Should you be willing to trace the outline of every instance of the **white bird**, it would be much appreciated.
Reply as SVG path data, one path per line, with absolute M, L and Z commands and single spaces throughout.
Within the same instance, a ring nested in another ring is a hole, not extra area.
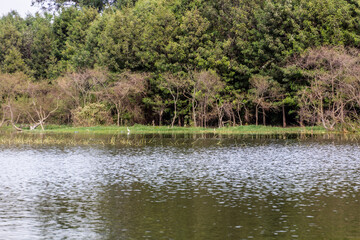
M 128 134 L 127 132 L 128 136 L 130 134 L 130 130 L 127 126 L 127 130 Z

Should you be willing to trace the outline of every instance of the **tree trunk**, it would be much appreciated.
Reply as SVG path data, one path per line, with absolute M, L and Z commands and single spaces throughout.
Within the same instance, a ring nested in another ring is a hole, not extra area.
M 171 125 L 172 129 L 174 127 L 175 121 L 177 117 L 177 101 L 174 100 L 174 115 Z
M 196 112 L 195 105 L 196 101 L 195 96 L 195 86 L 193 90 L 192 101 L 192 105 L 193 117 L 193 121 L 194 127 L 197 127 Z
M 249 119 L 249 111 L 247 107 L 245 107 L 245 114 L 244 119 L 246 124 L 248 124 L 250 120 Z
M 283 103 L 282 105 L 282 109 L 283 121 L 283 127 L 285 128 L 287 126 L 286 121 L 285 107 Z
M 221 105 L 216 102 L 217 113 L 218 117 L 218 128 L 221 128 L 223 125 L 222 120 L 223 122 L 223 106 L 219 106 Z
M 265 110 L 266 109 L 262 108 L 263 121 L 263 125 L 266 126 L 266 117 Z
M 204 120 L 203 127 L 205 127 L 206 129 L 207 125 L 207 117 L 206 108 L 207 104 L 204 104 L 203 112 Z
M 162 126 L 162 118 L 163 112 L 162 110 L 159 114 L 159 126 Z
M 218 121 L 219 123 L 218 124 L 218 128 L 224 127 L 223 126 L 223 120 L 222 122 L 223 117 L 222 113 L 220 113 Z
M 299 117 L 299 121 L 300 127 L 304 127 L 303 112 L 303 111 L 304 110 L 300 109 Z
M 115 106 L 117 115 L 117 125 L 119 128 L 120 124 L 120 115 L 119 104 L 118 106 L 117 102 L 115 102 Z
M 233 123 L 234 128 L 236 125 L 236 118 L 235 113 L 236 112 L 232 111 Z
M 197 127 L 196 118 L 196 113 L 194 104 L 194 100 L 192 104 L 193 117 L 193 121 L 194 127 Z
M 199 125 L 198 123 L 199 127 L 203 127 L 203 120 L 204 118 L 203 113 L 202 106 L 199 107 L 200 111 L 199 109 L 199 115 L 198 113 L 199 117 L 198 115 L 199 121 Z
M 242 126 L 243 125 L 241 117 L 240 112 L 241 111 L 237 110 L 238 118 L 239 118 L 240 126 Z M 246 111 L 245 110 L 245 112 L 246 112 Z M 246 118 L 246 117 L 245 116 L 245 118 Z
M 256 106 L 255 119 L 256 117 L 256 126 L 258 126 L 258 106 Z

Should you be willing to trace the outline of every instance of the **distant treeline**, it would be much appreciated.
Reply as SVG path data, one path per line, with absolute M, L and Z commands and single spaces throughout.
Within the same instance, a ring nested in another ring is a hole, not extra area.
M 23 18 L 13 11 L 0 19 L 0 125 L 11 124 L 18 130 L 20 126 L 43 127 L 45 122 L 86 126 L 104 124 L 128 125 L 137 123 L 141 124 L 195 126 L 217 126 L 250 124 L 293 125 L 321 125 L 328 129 L 340 128 L 350 130 L 358 129 L 360 106 L 360 7 L 358 1 L 348 0 L 131 0 L 124 1 L 84 0 L 73 1 L 55 0 L 35 0 L 33 4 L 38 4 L 50 11 Z

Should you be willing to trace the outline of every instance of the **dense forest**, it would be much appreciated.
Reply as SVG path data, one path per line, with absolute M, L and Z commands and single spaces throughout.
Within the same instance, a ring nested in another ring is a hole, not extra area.
M 61 0 L 35 0 L 34 4 L 45 9 L 43 13 L 23 18 L 13 11 L 0 18 L 0 125 L 10 125 L 19 130 L 25 126 L 34 129 L 47 123 L 86 126 L 106 124 L 129 125 L 136 124 L 194 126 L 233 126 L 245 124 L 282 125 L 320 125 L 328 129 L 358 130 L 360 118 L 360 6 L 358 1 L 352 0 L 128 0 L 121 1 L 87 0 L 70 1 Z

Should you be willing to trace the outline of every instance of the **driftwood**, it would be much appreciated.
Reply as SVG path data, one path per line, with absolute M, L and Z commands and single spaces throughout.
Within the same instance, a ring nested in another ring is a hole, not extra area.
M 11 123 L 15 130 L 20 131 L 22 131 L 22 128 L 18 127 L 14 124 L 15 123 L 11 121 Z
M 28 114 L 30 118 L 33 122 L 35 124 L 31 125 L 30 126 L 30 130 L 35 130 L 38 126 L 42 126 L 41 127 L 44 132 L 44 124 L 45 120 L 47 120 L 49 116 L 57 110 L 59 105 L 57 101 L 57 107 L 47 113 L 45 111 L 41 106 L 37 107 L 37 105 L 35 101 L 33 101 L 33 104 L 34 108 L 33 108 L 35 111 L 39 120 L 37 121 L 33 118 L 29 112 L 28 113 Z

